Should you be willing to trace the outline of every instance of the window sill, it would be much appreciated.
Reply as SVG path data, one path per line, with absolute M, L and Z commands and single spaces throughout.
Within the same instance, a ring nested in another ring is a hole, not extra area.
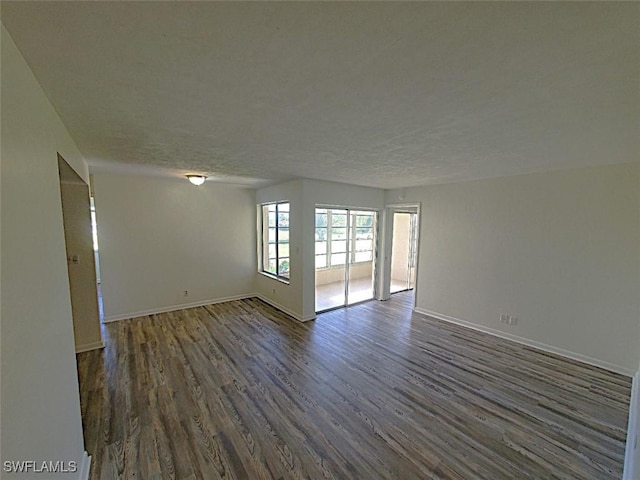
M 290 281 L 267 272 L 262 271 L 258 271 L 258 274 L 260 274 L 266 277 L 287 285 L 290 285 Z

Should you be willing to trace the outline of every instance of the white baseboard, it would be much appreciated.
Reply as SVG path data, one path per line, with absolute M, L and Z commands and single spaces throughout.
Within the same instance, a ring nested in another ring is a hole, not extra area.
M 304 317 L 290 309 L 258 293 L 244 294 L 190 303 L 170 306 L 154 309 L 104 317 L 103 323 L 107 323 L 134 318 L 139 317 L 191 308 L 225 302 L 250 298 L 258 298 L 268 304 L 297 320 L 303 322 L 314 320 L 316 317 L 315 312 L 313 315 Z M 105 345 L 95 346 L 91 343 L 91 347 L 81 351 L 90 350 L 94 348 L 100 348 Z M 79 349 L 76 353 L 80 353 Z
M 518 336 L 463 320 L 444 314 L 416 307 L 414 311 L 420 314 L 433 317 L 441 320 L 460 325 L 509 340 L 578 361 L 631 377 L 636 373 L 633 370 L 570 351 Z
M 201 301 L 183 304 L 169 306 L 153 309 L 109 316 L 105 316 L 102 323 L 107 323 L 117 321 L 139 317 L 185 309 L 208 305 L 230 301 L 256 297 L 257 295 L 253 293 L 247 293 L 249 294 L 244 294 Z
M 76 353 L 81 353 L 97 349 L 101 349 L 105 347 L 105 345 L 103 341 L 96 341 L 98 342 L 94 342 L 86 344 L 81 345 L 77 345 L 75 349 Z
M 625 454 L 623 476 L 623 480 L 638 480 L 640 477 L 640 466 L 637 462 L 639 455 L 635 455 L 638 441 L 638 436 L 640 433 L 640 370 L 633 378 L 633 382 L 629 409 L 629 413 Z
M 256 293 L 253 296 L 261 300 L 284 313 L 301 322 L 304 322 L 316 319 L 316 315 L 314 314 L 311 316 L 305 317 L 282 305 L 266 297 L 261 294 Z
M 78 480 L 88 480 L 89 478 L 91 462 L 92 457 L 85 451 L 82 458 L 81 463 L 79 467 L 79 473 Z

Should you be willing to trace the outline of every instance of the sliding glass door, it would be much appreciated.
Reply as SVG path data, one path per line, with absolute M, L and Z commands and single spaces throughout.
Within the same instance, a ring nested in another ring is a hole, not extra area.
M 350 228 L 348 276 L 347 305 L 374 298 L 374 266 L 376 213 L 369 211 L 350 211 Z
M 347 224 L 348 214 L 347 210 L 317 208 L 315 216 L 316 221 L 315 236 L 315 274 L 316 296 L 316 311 L 322 311 L 346 305 L 346 262 L 348 238 L 348 228 Z
M 315 215 L 315 258 L 316 308 L 317 312 L 348 305 L 374 298 L 374 276 L 375 246 L 377 222 L 377 213 L 372 211 L 359 211 L 347 209 L 325 208 L 317 208 Z

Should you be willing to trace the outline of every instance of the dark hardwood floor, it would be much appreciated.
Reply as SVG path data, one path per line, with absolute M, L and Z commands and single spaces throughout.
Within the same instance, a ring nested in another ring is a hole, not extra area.
M 77 355 L 86 450 L 93 456 L 91 478 L 252 479 L 324 478 L 347 479 L 621 479 L 631 383 L 630 378 L 410 312 L 410 293 L 394 295 L 389 302 L 370 302 L 320 315 L 315 322 L 300 324 L 255 298 L 117 322 L 103 326 L 107 348 Z

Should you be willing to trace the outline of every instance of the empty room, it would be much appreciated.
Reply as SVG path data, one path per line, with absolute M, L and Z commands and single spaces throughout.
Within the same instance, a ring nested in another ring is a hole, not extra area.
M 131 2 L 1 1 L 1 186 L 0 449 L 2 479 L 416 479 L 461 480 L 551 479 L 640 480 L 640 3 L 629 2 Z

